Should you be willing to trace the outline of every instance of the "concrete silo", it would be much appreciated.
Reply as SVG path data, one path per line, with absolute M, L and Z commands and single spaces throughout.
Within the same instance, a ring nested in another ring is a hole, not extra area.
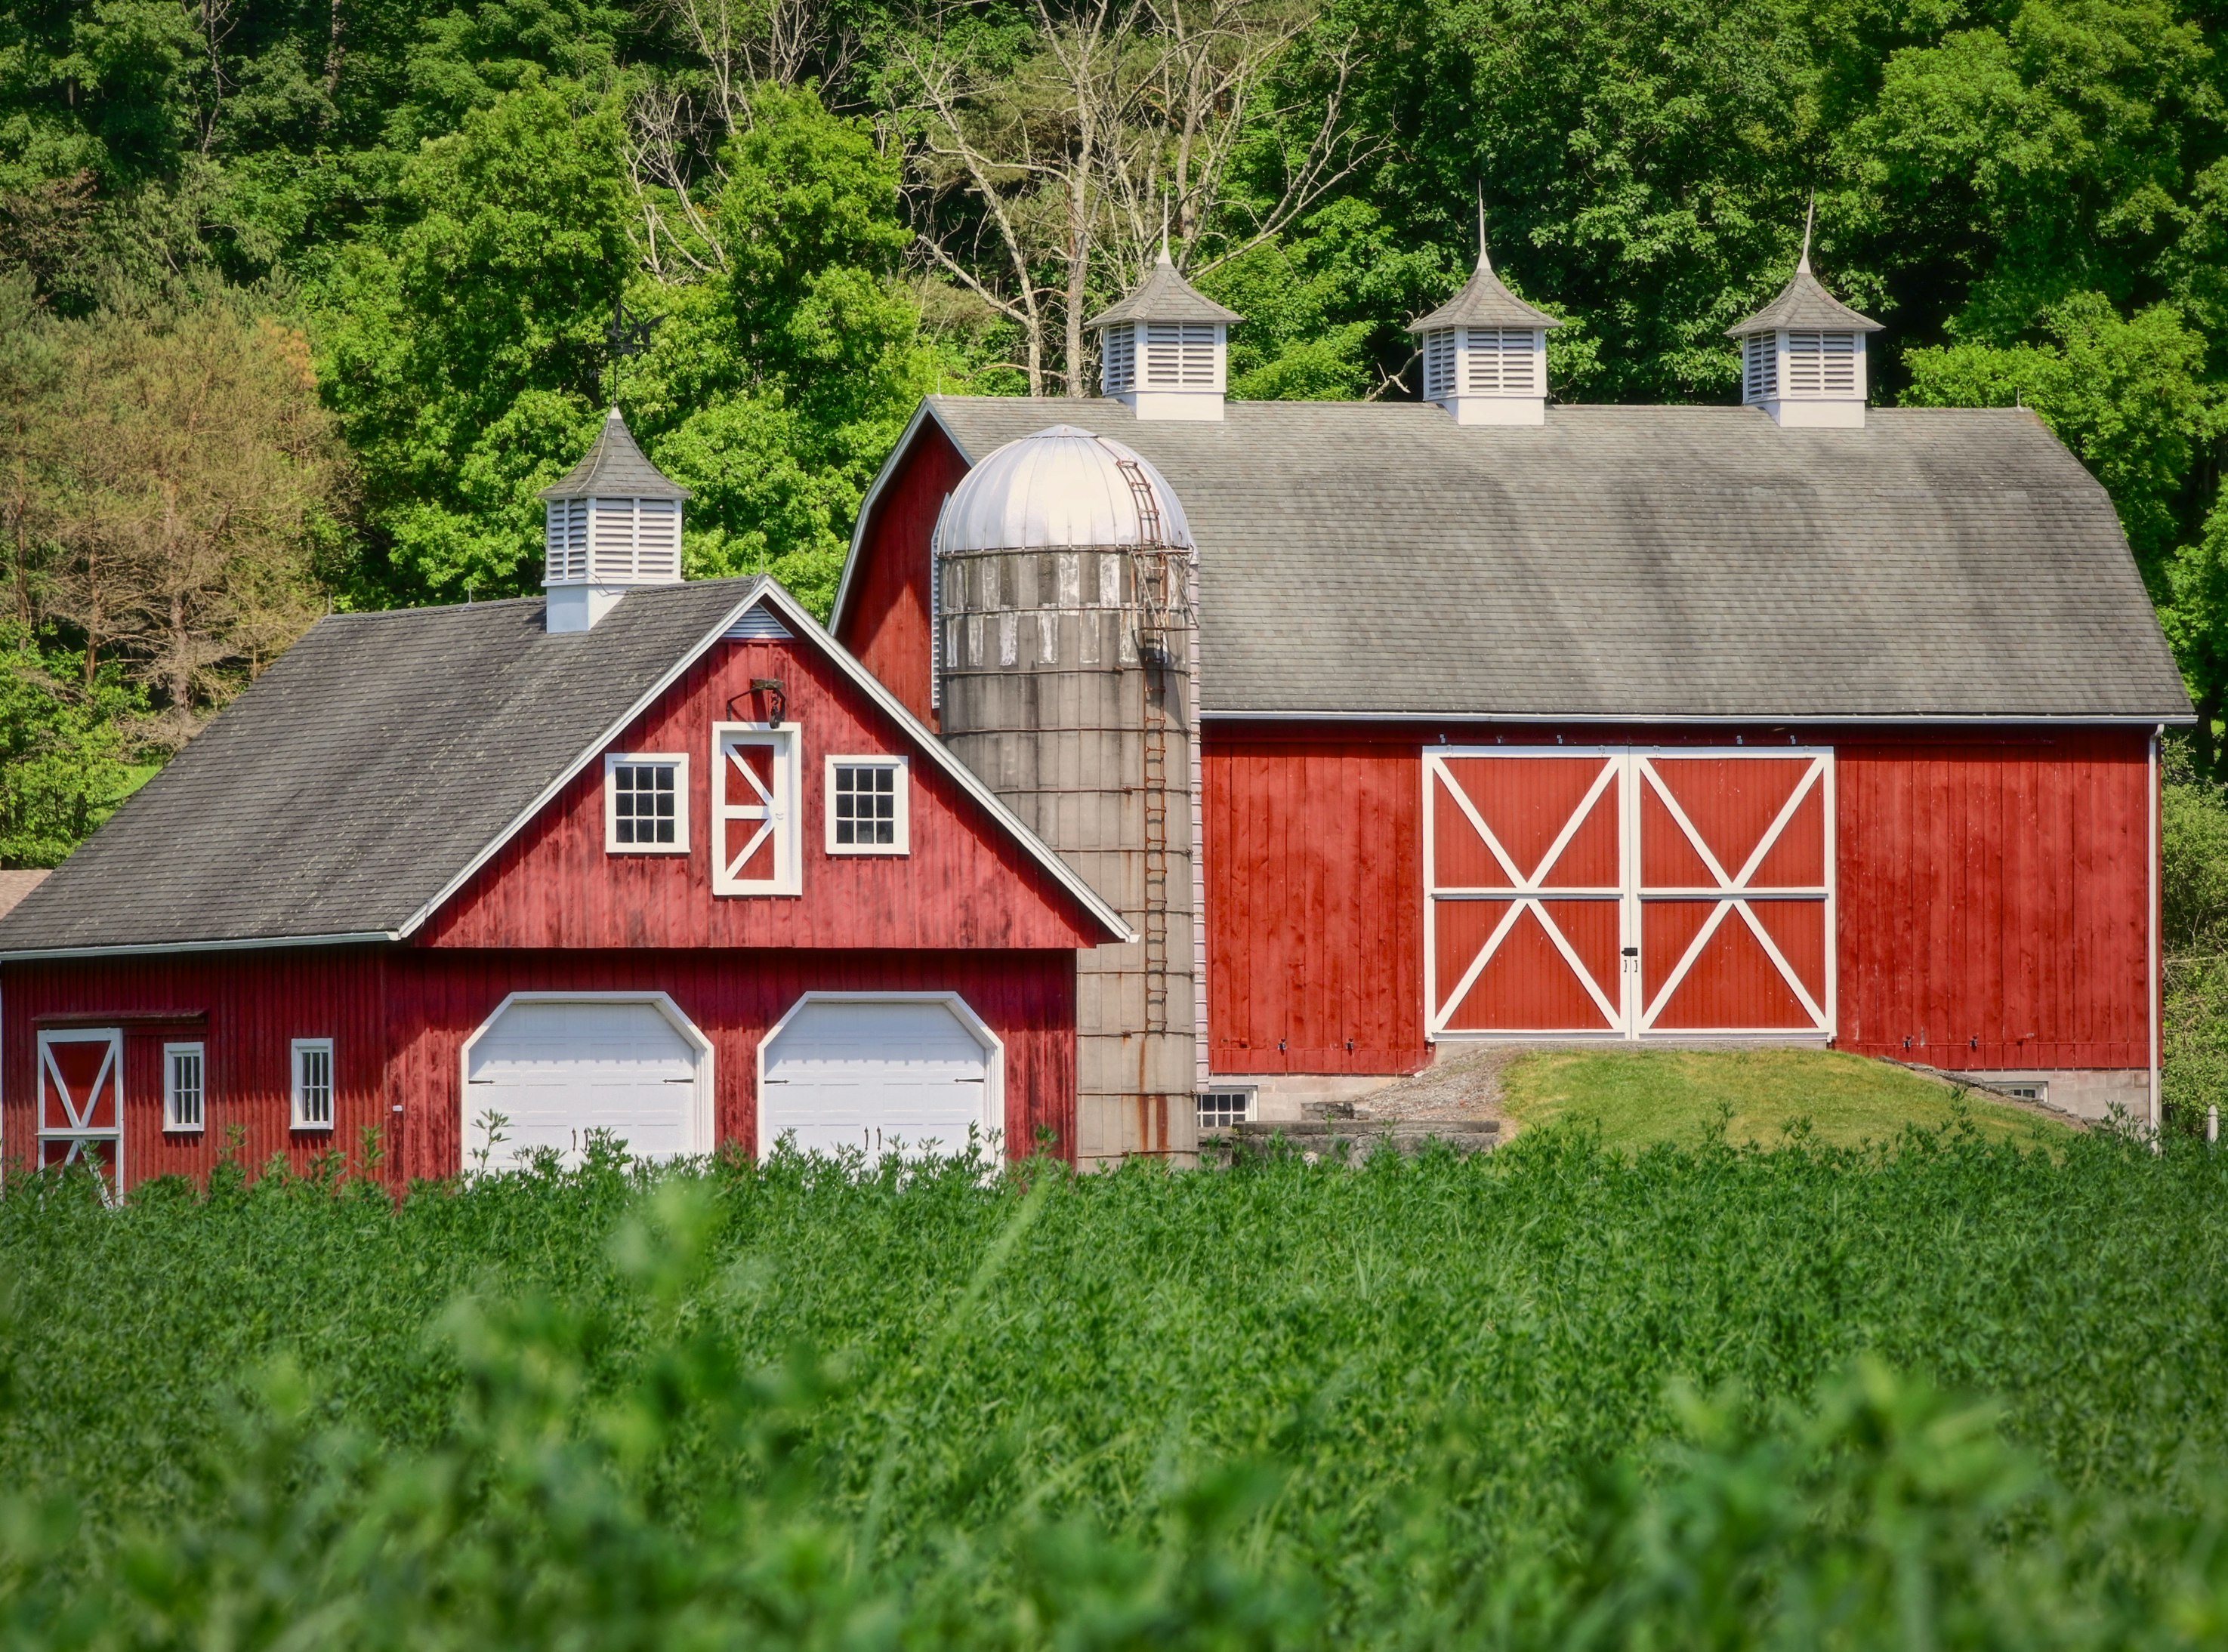
M 1138 938 L 1079 956 L 1078 1162 L 1110 1162 L 1127 1154 L 1188 1155 L 1196 1150 L 1197 1027 L 1194 860 L 1195 552 L 1181 503 L 1156 469 L 1120 443 L 1063 424 L 1007 444 L 976 465 L 946 501 L 935 536 L 938 677 L 941 730 L 950 747 L 1124 915 Z

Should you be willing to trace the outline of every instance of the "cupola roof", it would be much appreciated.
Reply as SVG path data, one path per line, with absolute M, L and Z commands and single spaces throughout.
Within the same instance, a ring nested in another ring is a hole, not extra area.
M 1092 329 L 1128 322 L 1196 322 L 1232 324 L 1244 321 L 1244 316 L 1209 299 L 1188 284 L 1175 267 L 1165 245 L 1150 272 L 1136 289 L 1086 325 Z
M 1482 234 L 1478 261 L 1474 272 L 1464 286 L 1442 306 L 1408 326 L 1412 333 L 1420 334 L 1453 328 L 1471 327 L 1549 330 L 1564 323 L 1516 297 L 1493 271 Z
M 691 497 L 690 492 L 665 475 L 645 456 L 631 436 L 618 407 L 612 406 L 598 437 L 582 459 L 559 481 L 536 495 L 544 501 L 608 497 L 684 501 Z
M 1010 441 L 985 455 L 964 477 L 944 505 L 935 535 L 936 550 L 944 554 L 977 551 L 1132 546 L 1158 544 L 1188 549 L 1194 544 L 1183 507 L 1169 484 L 1154 466 L 1124 444 L 1078 427 L 1060 424 Z M 1146 520 L 1148 503 L 1160 520 Z
M 1796 273 L 1777 297 L 1750 318 L 1726 330 L 1726 336 L 1736 338 L 1782 330 L 1828 331 L 1867 333 L 1884 330 L 1883 326 L 1839 301 L 1825 290 L 1812 273 L 1809 259 L 1810 223 L 1807 217 L 1803 245 Z

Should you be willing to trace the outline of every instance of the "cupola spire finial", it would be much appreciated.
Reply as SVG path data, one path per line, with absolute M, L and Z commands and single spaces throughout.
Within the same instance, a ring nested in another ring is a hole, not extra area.
M 1485 211 L 1482 201 L 1482 181 L 1477 185 L 1476 200 L 1478 252 L 1478 264 L 1480 268 L 1489 272 L 1491 269 L 1487 239 Z
M 1172 265 L 1169 235 L 1169 207 L 1165 196 L 1162 202 L 1162 226 L 1159 264 Z
M 1805 228 L 1802 252 L 1798 265 L 1798 274 L 1811 274 L 1809 255 L 1815 217 L 1815 186 L 1809 195 L 1806 213 Z

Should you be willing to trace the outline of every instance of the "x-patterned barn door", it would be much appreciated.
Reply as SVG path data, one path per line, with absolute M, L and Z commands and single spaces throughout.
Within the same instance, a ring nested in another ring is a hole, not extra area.
M 109 1197 L 119 1197 L 123 1188 L 123 1041 L 120 1029 L 40 1031 L 36 1038 L 39 1164 L 44 1169 L 83 1163 L 95 1169 Z
M 1492 748 L 1425 750 L 1426 973 L 1430 1033 L 1434 1036 L 1774 1036 L 1830 1035 L 1834 1028 L 1831 751 L 1794 749 Z

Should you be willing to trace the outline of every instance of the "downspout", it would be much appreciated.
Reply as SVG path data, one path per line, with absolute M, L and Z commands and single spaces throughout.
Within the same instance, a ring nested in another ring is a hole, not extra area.
M 2149 1125 L 2154 1149 L 2161 1145 L 2162 1119 L 2161 1022 L 2162 1017 L 2161 944 L 2162 888 L 2161 865 L 2161 835 L 2160 775 L 2160 749 L 2164 724 L 2155 727 L 2148 747 L 2148 777 L 2149 926 L 2148 960 L 2149 987 L 2148 1017 L 2149 1033 L 2148 1107 Z

